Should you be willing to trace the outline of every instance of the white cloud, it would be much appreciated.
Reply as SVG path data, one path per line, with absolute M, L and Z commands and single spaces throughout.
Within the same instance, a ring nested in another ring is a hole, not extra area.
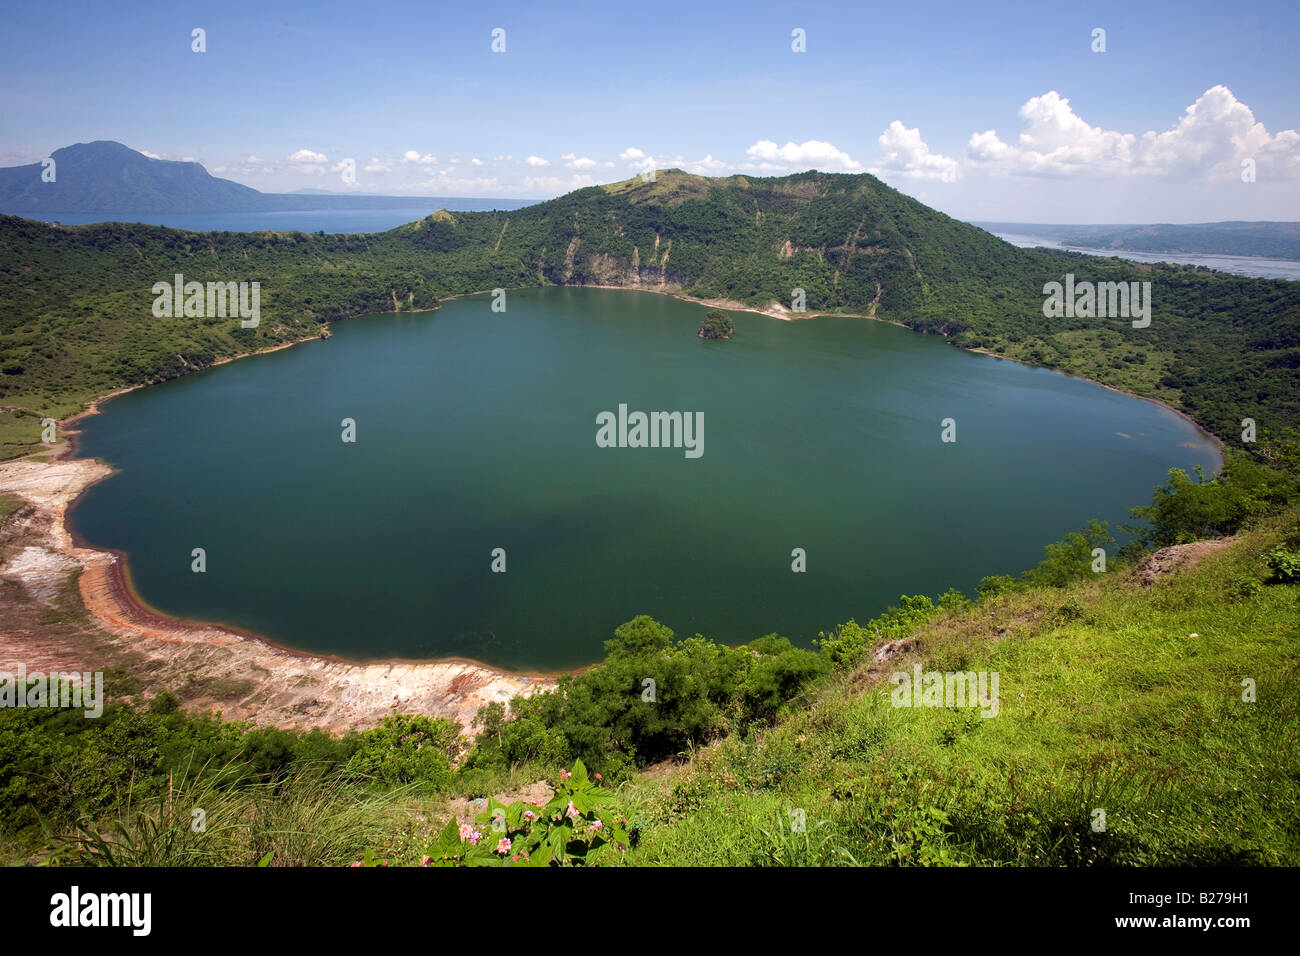
M 386 173 L 390 172 L 390 167 L 386 165 L 376 157 L 372 157 L 369 162 L 363 167 L 363 171 L 367 173 Z
M 773 170 L 791 167 L 824 169 L 828 171 L 838 171 L 857 172 L 862 170 L 862 164 L 854 160 L 846 153 L 827 142 L 812 140 L 799 144 L 788 142 L 779 148 L 774 141 L 760 140 L 746 150 L 746 155 L 756 162 L 760 170 Z
M 567 179 L 556 176 L 525 177 L 522 187 L 525 192 L 550 192 L 561 193 L 595 185 L 595 180 L 590 175 L 582 174 L 574 174 Z
M 961 177 L 960 163 L 956 160 L 938 153 L 931 153 L 927 143 L 922 140 L 918 128 L 909 129 L 896 119 L 877 139 L 885 154 L 881 164 L 884 171 L 896 173 L 911 179 L 936 179 L 952 181 Z
M 635 147 L 630 147 L 620 153 L 618 158 L 622 160 L 639 160 L 646 157 L 646 153 L 640 149 Z
M 561 158 L 566 160 L 565 167 L 576 169 L 588 169 L 593 168 L 599 164 L 596 161 L 588 157 L 579 157 L 572 153 L 568 153 Z
M 436 156 L 429 154 L 421 155 L 417 150 L 407 150 L 404 154 L 401 163 L 408 164 L 431 165 L 436 164 L 437 160 Z
M 304 148 L 289 155 L 288 160 L 294 172 L 302 174 L 320 174 L 326 172 L 327 157 L 323 154 Z
M 444 169 L 437 176 L 420 182 L 394 185 L 392 189 L 399 192 L 418 193 L 432 191 L 437 194 L 446 195 L 451 192 L 473 194 L 488 190 L 499 191 L 497 177 L 463 177 L 451 175 L 451 171 Z
M 141 150 L 137 151 L 148 158 L 155 159 L 161 159 L 162 157 L 158 155 L 147 150 Z
M 533 167 L 545 167 L 550 165 L 549 161 L 543 158 L 534 155 L 530 155 L 525 159 L 526 164 Z
M 1000 172 L 1029 175 L 1062 176 L 1096 174 L 1152 175 L 1203 175 L 1210 178 L 1238 177 L 1243 160 L 1255 159 L 1259 178 L 1300 177 L 1300 133 L 1288 129 L 1273 135 L 1255 119 L 1249 107 L 1237 100 L 1228 88 L 1219 84 L 1203 93 L 1174 126 L 1163 132 L 1150 131 L 1137 135 L 1092 126 L 1075 114 L 1068 100 L 1053 90 L 1028 100 L 1018 112 L 1027 127 L 1012 144 L 1001 140 L 994 129 L 972 134 L 966 149 L 973 162 Z
M 484 166 L 483 161 L 477 157 L 473 157 L 470 161 L 471 165 L 476 166 Z

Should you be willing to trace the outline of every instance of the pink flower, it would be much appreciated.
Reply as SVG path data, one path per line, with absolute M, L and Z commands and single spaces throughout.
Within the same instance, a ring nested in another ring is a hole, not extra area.
M 576 819 L 581 815 L 571 800 L 564 814 L 571 819 Z
M 599 781 L 600 780 L 602 780 L 602 777 L 600 773 L 596 773 L 595 775 L 595 779 Z
M 470 839 L 473 833 L 473 829 L 469 825 L 463 824 L 459 827 L 459 835 L 462 840 L 466 839 Z
M 478 841 L 482 838 L 483 834 L 479 831 L 475 831 L 471 834 L 470 839 L 471 845 L 477 845 Z
M 421 861 L 421 867 L 427 867 L 433 858 L 427 855 L 423 855 Z
M 507 838 L 503 838 L 498 841 L 496 848 L 496 852 L 499 854 L 504 855 L 510 851 L 511 847 L 511 841 Z
M 603 824 L 600 820 L 596 820 L 590 825 L 589 829 L 592 831 L 598 831 L 603 829 Z
M 562 769 L 561 772 L 561 778 L 562 780 L 570 778 L 572 776 L 570 772 Z
M 530 820 L 535 819 L 536 815 L 532 810 L 524 810 L 523 816 Z
M 351 867 L 355 868 L 364 866 L 363 862 L 358 861 L 351 864 Z
M 511 858 L 512 860 L 518 862 L 519 858 L 518 854 L 512 854 Z

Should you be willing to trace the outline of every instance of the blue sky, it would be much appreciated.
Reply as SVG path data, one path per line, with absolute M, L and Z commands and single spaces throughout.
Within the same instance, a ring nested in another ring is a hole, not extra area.
M 474 3 L 158 3 L 119 1 L 10 5 L 0 43 L 0 165 L 32 162 L 69 143 L 109 138 L 166 159 L 193 158 L 214 173 L 270 192 L 313 188 L 404 194 L 548 198 L 582 185 L 624 179 L 652 163 L 713 175 L 776 175 L 807 168 L 874 172 L 896 187 L 960 218 L 1055 222 L 1201 221 L 1215 219 L 1300 219 L 1300 3 L 1143 3 L 952 3 Z M 206 30 L 206 53 L 192 52 L 191 30 Z M 505 53 L 491 52 L 493 28 L 505 29 Z M 806 53 L 791 50 L 794 29 L 806 31 Z M 1092 52 L 1096 28 L 1105 30 L 1106 52 Z M 1241 181 L 1250 160 L 1255 181 Z

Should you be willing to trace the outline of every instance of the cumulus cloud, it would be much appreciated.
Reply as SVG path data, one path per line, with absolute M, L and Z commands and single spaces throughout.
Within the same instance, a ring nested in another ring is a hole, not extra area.
M 728 168 L 728 163 L 715 159 L 711 154 L 707 154 L 703 159 L 697 161 L 684 164 L 684 168 L 691 172 L 702 174 L 706 174 L 719 171 Z
M 415 149 L 405 151 L 401 162 L 405 164 L 434 165 L 437 161 L 437 157 L 431 154 L 426 154 L 422 155 Z
M 878 137 L 878 142 L 885 154 L 881 163 L 883 171 L 897 174 L 913 179 L 934 179 L 953 181 L 961 177 L 960 163 L 956 160 L 938 153 L 932 153 L 917 128 L 908 129 L 897 119 Z
M 291 169 L 297 173 L 306 174 L 320 174 L 326 171 L 325 163 L 328 161 L 326 155 L 304 148 L 296 151 L 287 157 Z
M 577 169 L 589 169 L 599 165 L 596 161 L 588 157 L 579 157 L 574 153 L 570 152 L 565 154 L 561 157 L 565 162 L 566 167 Z
M 530 166 L 535 167 L 545 167 L 550 165 L 549 161 L 541 157 L 531 155 L 526 158 L 525 163 Z
M 635 147 L 630 147 L 620 153 L 618 158 L 622 160 L 640 160 L 646 158 L 646 153 L 640 149 Z
M 1063 176 L 1086 174 L 1164 175 L 1201 174 L 1211 178 L 1238 177 L 1243 160 L 1255 160 L 1259 177 L 1290 178 L 1300 176 L 1300 135 L 1294 129 L 1271 134 L 1225 85 L 1209 88 L 1186 110 L 1178 122 L 1165 132 L 1149 131 L 1140 135 L 1092 126 L 1074 112 L 1068 100 L 1053 91 L 1029 99 L 1018 113 L 1027 126 L 1014 143 L 1003 142 L 994 129 L 972 134 L 966 150 L 971 161 L 1000 172 L 1028 175 Z
M 470 161 L 471 165 L 476 166 L 480 166 L 484 165 L 482 160 L 477 157 L 473 157 Z
M 369 162 L 363 167 L 363 171 L 367 173 L 386 173 L 390 172 L 390 167 L 386 165 L 376 157 L 372 157 Z
M 793 167 L 824 169 L 828 171 L 838 171 L 857 172 L 862 170 L 862 164 L 856 161 L 847 153 L 824 141 L 808 140 L 801 144 L 787 142 L 783 147 L 770 140 L 760 140 L 746 150 L 746 155 L 762 170 L 775 170 Z

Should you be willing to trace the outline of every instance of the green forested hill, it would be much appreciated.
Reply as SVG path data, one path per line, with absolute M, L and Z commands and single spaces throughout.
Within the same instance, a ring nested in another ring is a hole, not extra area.
M 1274 431 L 1300 421 L 1300 283 L 1229 276 L 1191 267 L 1140 265 L 1074 254 L 1016 248 L 979 229 L 952 219 L 865 175 L 806 173 L 777 178 L 704 178 L 669 169 L 650 182 L 635 180 L 577 191 L 551 201 L 508 212 L 440 213 L 382 234 L 196 233 L 128 223 L 65 227 L 0 216 L 0 396 L 6 441 L 35 441 L 41 415 L 65 416 L 93 397 L 116 388 L 175 376 L 236 354 L 317 335 L 325 321 L 372 311 L 429 308 L 449 294 L 541 284 L 612 284 L 789 308 L 795 288 L 805 290 L 807 310 L 869 314 L 951 337 L 954 343 L 1069 371 L 1179 406 L 1220 436 L 1234 434 L 1245 416 Z M 245 331 L 231 318 L 154 318 L 151 286 L 180 272 L 189 280 L 261 282 L 261 327 Z M 1129 319 L 1044 318 L 1043 286 L 1071 271 L 1078 281 L 1151 281 L 1153 305 L 1151 327 L 1133 330 Z

